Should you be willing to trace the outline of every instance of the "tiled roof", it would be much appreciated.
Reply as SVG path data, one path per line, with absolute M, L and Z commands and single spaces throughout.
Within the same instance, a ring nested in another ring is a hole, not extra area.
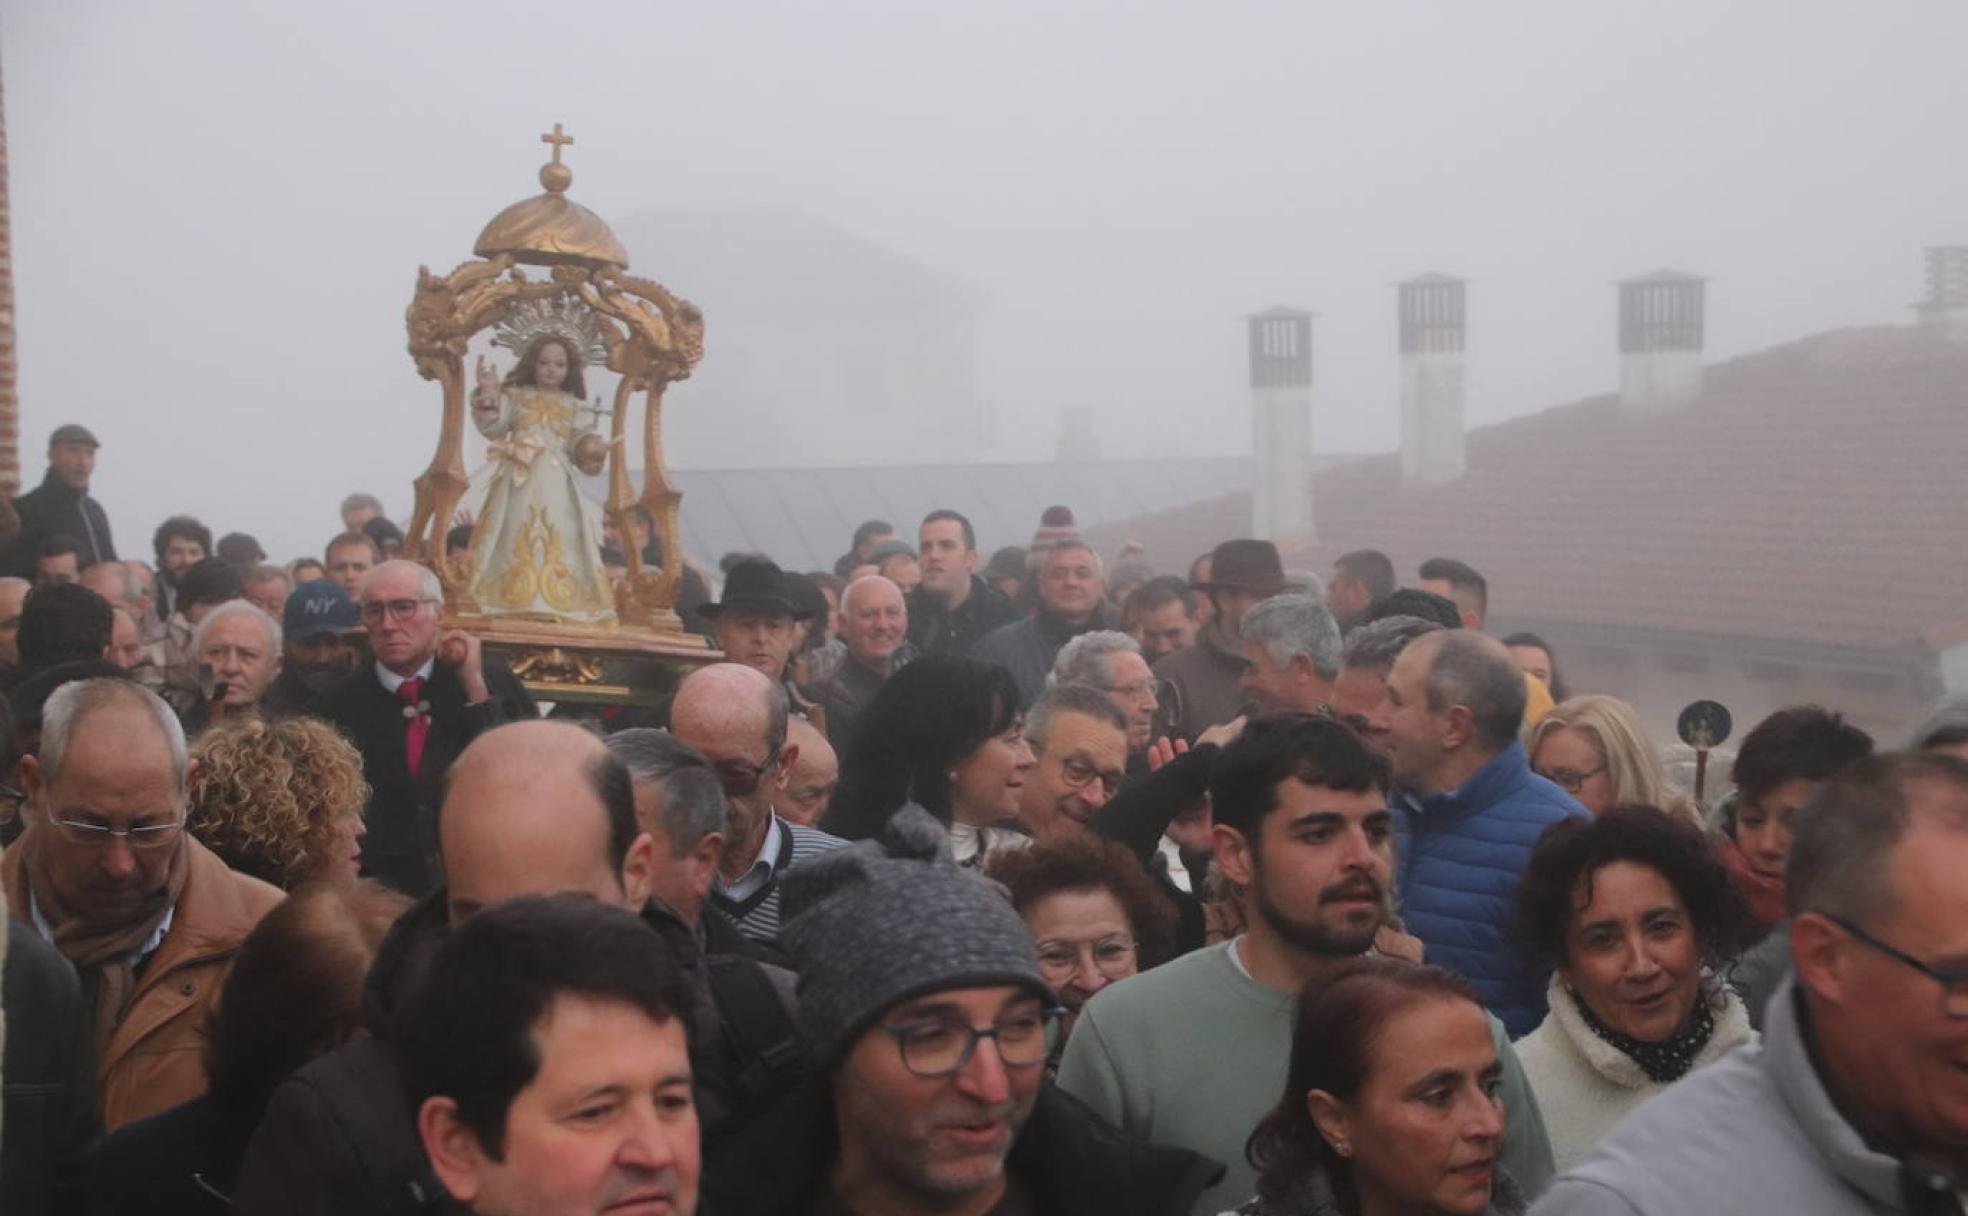
M 681 510 L 684 552 L 709 568 L 729 551 L 764 552 L 789 570 L 829 569 L 848 545 L 854 528 L 871 517 L 890 521 L 913 543 L 916 524 L 934 508 L 961 510 L 972 522 L 983 554 L 1007 544 L 1028 545 L 1044 510 L 1055 503 L 1071 507 L 1081 528 L 1242 493 L 1247 496 L 1253 473 L 1247 457 L 1202 457 L 1159 460 L 888 466 L 884 467 L 672 470 L 670 477 L 683 494 Z M 601 478 L 588 478 L 586 491 L 598 502 L 606 496 Z
M 1402 486 L 1397 453 L 1351 462 L 1314 479 L 1318 543 L 1286 563 L 1324 570 L 1338 553 L 1367 546 L 1387 551 L 1404 582 L 1428 556 L 1460 557 L 1487 575 L 1494 617 L 1881 649 L 1931 644 L 1943 627 L 1968 617 L 1968 344 L 1948 343 L 1930 331 L 1898 327 L 1838 331 L 1710 367 L 1701 398 L 1669 413 L 1621 419 L 1616 396 L 1596 397 L 1470 432 L 1466 475 L 1438 489 Z M 1091 530 L 1104 550 L 1124 539 L 1141 539 L 1159 568 L 1176 569 L 1221 539 L 1247 533 L 1250 501 L 1246 493 Z

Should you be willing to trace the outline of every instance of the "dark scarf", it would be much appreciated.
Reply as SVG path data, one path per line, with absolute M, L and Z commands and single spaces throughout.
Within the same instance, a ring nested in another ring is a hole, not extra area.
M 1595 1035 L 1633 1060 L 1652 1082 L 1664 1084 L 1678 1080 L 1691 1069 L 1696 1058 L 1712 1037 L 1715 1027 L 1709 994 L 1705 989 L 1699 994 L 1688 1024 L 1669 1038 L 1658 1042 L 1643 1041 L 1607 1027 L 1594 1013 L 1588 1003 L 1574 991 L 1568 991 L 1585 1024 Z
M 39 823 L 12 846 L 20 850 L 29 893 L 54 934 L 53 944 L 79 971 L 96 996 L 94 1028 L 98 1056 L 127 1011 L 136 987 L 136 969 L 131 956 L 145 943 L 182 895 L 190 865 L 190 839 L 181 838 L 167 868 L 164 885 L 114 918 L 104 919 L 65 902 L 57 893 L 46 853 L 46 834 L 56 829 Z

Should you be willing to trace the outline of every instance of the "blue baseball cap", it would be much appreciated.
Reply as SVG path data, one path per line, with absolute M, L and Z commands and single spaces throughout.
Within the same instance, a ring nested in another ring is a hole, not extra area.
M 327 579 L 317 579 L 299 584 L 287 598 L 283 615 L 283 628 L 286 638 L 302 639 L 326 633 L 338 633 L 355 628 L 361 623 L 360 610 L 338 583 Z

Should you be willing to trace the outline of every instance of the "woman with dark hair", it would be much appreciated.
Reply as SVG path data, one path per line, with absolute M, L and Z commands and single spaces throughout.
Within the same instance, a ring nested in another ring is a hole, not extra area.
M 1682 1076 L 1757 1038 L 1744 1003 L 1716 973 L 1756 931 L 1747 907 L 1702 831 L 1685 817 L 1650 806 L 1625 804 L 1593 818 L 1569 819 L 1544 830 L 1519 885 L 1519 932 L 1529 950 L 1555 967 L 1548 991 L 1549 1013 L 1537 1030 L 1517 1043 L 1517 1053 L 1545 1119 L 1557 1169 L 1563 1172 L 1590 1150 L 1623 1115 Z
M 1177 913 L 1129 849 L 1117 843 L 1085 833 L 1073 833 L 1026 848 L 1003 852 L 991 861 L 986 873 L 1007 888 L 1014 906 L 1034 935 L 1040 971 L 1066 1011 L 1051 1058 L 1056 1061 L 1082 1006 L 1102 988 L 1168 960 L 1173 955 Z
M 480 610 L 489 613 L 540 613 L 576 621 L 599 622 L 614 619 L 611 585 L 602 566 L 600 534 L 577 484 L 577 474 L 595 475 L 603 469 L 609 448 L 601 436 L 578 425 L 585 394 L 579 344 L 566 334 L 548 331 L 527 342 L 517 365 L 502 384 L 490 364 L 480 358 L 471 414 L 477 429 L 489 440 L 483 494 L 471 545 L 474 579 L 470 592 Z
M 850 841 L 877 836 L 894 813 L 906 805 L 919 805 L 950 829 L 953 853 L 966 866 L 980 866 L 997 853 L 1029 844 L 1029 838 L 1000 825 L 1016 817 L 1019 792 L 1035 758 L 1023 737 L 1018 689 L 1009 671 L 995 664 L 960 656 L 933 656 L 912 662 L 887 679 L 863 712 L 842 765 L 841 780 L 822 827 Z
M 1569 692 L 1558 669 L 1555 653 L 1547 642 L 1538 635 L 1530 632 L 1520 632 L 1504 637 L 1503 643 L 1527 674 L 1544 685 L 1555 704 L 1569 699 Z
M 1759 923 L 1759 936 L 1781 922 L 1785 914 L 1784 875 L 1790 843 L 1789 818 L 1823 783 L 1873 751 L 1873 739 L 1839 715 L 1814 704 L 1781 709 L 1763 720 L 1742 739 L 1731 773 L 1736 791 L 1718 807 L 1716 827 L 1722 837 L 1718 852 Z
M 323 883 L 300 887 L 269 912 L 243 941 L 211 1016 L 203 1060 L 209 1091 L 198 1099 L 121 1127 L 97 1144 L 86 1172 L 89 1213 L 226 1213 L 241 1158 L 275 1088 L 302 1065 L 350 1040 L 359 1029 L 365 977 L 390 926 L 411 905 L 409 900 L 375 882 Z
M 1518 1188 L 1498 1164 L 1505 1124 L 1497 1093 L 1502 1068 L 1480 996 L 1466 980 L 1440 968 L 1369 956 L 1338 965 L 1314 978 L 1300 995 L 1284 1097 L 1249 1138 L 1247 1156 L 1258 1173 L 1258 1197 L 1238 1210 L 1238 1216 L 1519 1216 L 1526 1208 Z

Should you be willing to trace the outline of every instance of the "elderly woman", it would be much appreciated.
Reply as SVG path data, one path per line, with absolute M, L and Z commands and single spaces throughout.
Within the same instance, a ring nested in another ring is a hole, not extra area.
M 1499 1164 L 1505 1115 L 1497 1096 L 1502 1067 L 1479 996 L 1467 981 L 1443 969 L 1370 956 L 1339 965 L 1315 978 L 1300 996 L 1284 1095 L 1249 1138 L 1248 1155 L 1259 1176 L 1257 1196 L 1235 1216 L 1517 1216 L 1525 1211 L 1524 1197 Z
M 1545 1119 L 1558 1171 L 1564 1171 L 1591 1149 L 1620 1118 L 1669 1084 L 1756 1038 L 1744 1004 L 1711 968 L 1733 955 L 1754 928 L 1747 908 L 1701 829 L 1678 814 L 1646 806 L 1618 806 L 1592 819 L 1569 819 L 1544 831 L 1519 886 L 1520 934 L 1531 951 L 1554 964 L 1547 1018 L 1515 1048 Z
M 1532 769 L 1562 787 L 1595 815 L 1615 805 L 1636 804 L 1662 807 L 1688 816 L 1693 823 L 1701 820 L 1694 803 L 1670 787 L 1658 752 L 1641 726 L 1635 709 L 1625 701 L 1605 695 L 1582 695 L 1559 703 L 1530 731 L 1526 743 Z
M 239 718 L 215 726 L 195 740 L 189 786 L 188 830 L 232 868 L 286 889 L 317 878 L 348 882 L 356 876 L 361 856 L 362 816 L 369 794 L 358 751 L 331 727 L 315 718 L 296 718 L 271 724 L 257 718 Z
M 1025 849 L 1003 853 L 992 861 L 986 873 L 1007 887 L 1014 905 L 1033 933 L 1041 972 L 1067 1011 L 1053 1055 L 1055 1059 L 1084 1003 L 1104 987 L 1167 960 L 1173 953 L 1176 913 L 1130 851 L 1122 845 L 1085 833 L 1075 833 Z
M 864 710 L 841 763 L 840 782 L 821 826 L 850 841 L 878 836 L 891 817 L 905 805 L 920 805 L 949 829 L 954 857 L 963 865 L 978 869 L 1003 852 L 1027 846 L 1031 839 L 1008 826 L 1018 813 L 1019 793 L 1036 760 L 1024 737 L 1017 685 L 1009 672 L 996 664 L 959 656 L 933 656 L 912 662 L 887 680 Z

